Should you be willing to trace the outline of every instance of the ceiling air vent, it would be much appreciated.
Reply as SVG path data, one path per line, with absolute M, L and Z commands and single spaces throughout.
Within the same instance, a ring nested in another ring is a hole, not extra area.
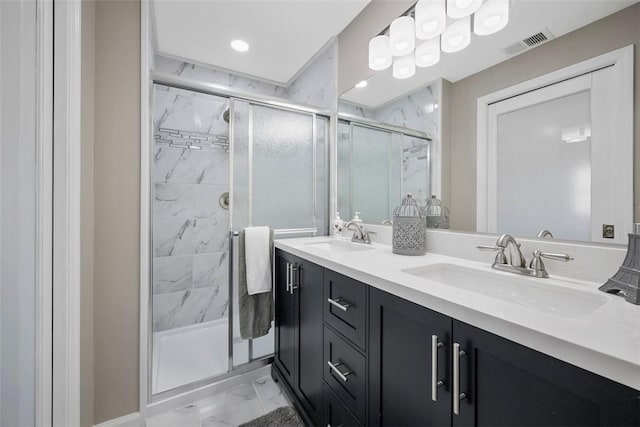
M 503 51 L 507 56 L 513 56 L 520 53 L 539 45 L 554 38 L 553 34 L 546 28 L 544 30 L 535 34 L 504 48 Z

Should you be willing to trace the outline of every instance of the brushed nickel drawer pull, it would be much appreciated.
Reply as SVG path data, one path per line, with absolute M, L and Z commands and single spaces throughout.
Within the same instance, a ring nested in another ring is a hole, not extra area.
M 335 299 L 328 298 L 328 302 L 341 310 L 346 312 L 350 306 L 351 305 L 339 299 L 333 300 Z
M 464 356 L 466 353 L 460 349 L 460 343 L 454 343 L 453 346 L 453 412 L 455 415 L 459 415 L 460 409 L 460 401 L 466 397 L 466 393 L 460 393 L 460 357 Z
M 291 265 L 288 261 L 286 264 L 286 292 L 289 292 L 289 288 L 291 284 Z
M 351 374 L 351 372 L 349 371 L 343 373 L 337 368 L 342 365 L 342 363 L 338 363 L 334 364 L 330 361 L 327 361 L 328 366 L 339 376 L 342 381 L 347 382 L 348 380 L 347 376 Z
M 290 290 L 290 294 L 294 295 L 294 290 L 299 288 L 299 267 L 294 265 L 291 265 L 291 277 Z
M 432 399 L 434 402 L 437 401 L 437 389 L 445 383 L 441 380 L 438 380 L 438 349 L 444 346 L 444 343 L 438 341 L 437 335 L 432 335 L 431 340 L 431 348 L 432 352 L 431 356 L 432 364 L 431 368 L 432 368 L 432 385 L 431 389 Z

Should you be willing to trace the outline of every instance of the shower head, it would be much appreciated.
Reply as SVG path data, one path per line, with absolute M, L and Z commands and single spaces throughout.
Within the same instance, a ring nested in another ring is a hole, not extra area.
M 223 116 L 223 120 L 227 123 L 229 123 L 229 108 L 228 108 L 224 111 Z

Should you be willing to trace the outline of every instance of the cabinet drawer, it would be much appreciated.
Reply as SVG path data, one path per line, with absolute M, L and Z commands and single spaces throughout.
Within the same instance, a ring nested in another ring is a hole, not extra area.
M 331 389 L 325 384 L 324 387 L 324 425 L 328 427 L 350 427 L 354 426 L 359 427 L 362 425 L 357 419 L 344 405 Z
M 366 408 L 366 361 L 365 357 L 341 337 L 325 326 L 324 331 L 324 379 L 331 388 L 342 401 L 362 422 L 365 418 Z
M 363 350 L 366 350 L 366 341 L 367 285 L 329 270 L 325 270 L 324 281 L 324 321 L 342 334 Z

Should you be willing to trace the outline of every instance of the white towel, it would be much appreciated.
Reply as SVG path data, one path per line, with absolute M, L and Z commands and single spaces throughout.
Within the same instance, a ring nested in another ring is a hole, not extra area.
M 246 265 L 247 287 L 248 294 L 252 295 L 271 291 L 272 287 L 271 279 L 272 279 L 270 256 L 270 228 L 266 226 L 259 227 L 249 227 L 245 228 L 245 253 Z

